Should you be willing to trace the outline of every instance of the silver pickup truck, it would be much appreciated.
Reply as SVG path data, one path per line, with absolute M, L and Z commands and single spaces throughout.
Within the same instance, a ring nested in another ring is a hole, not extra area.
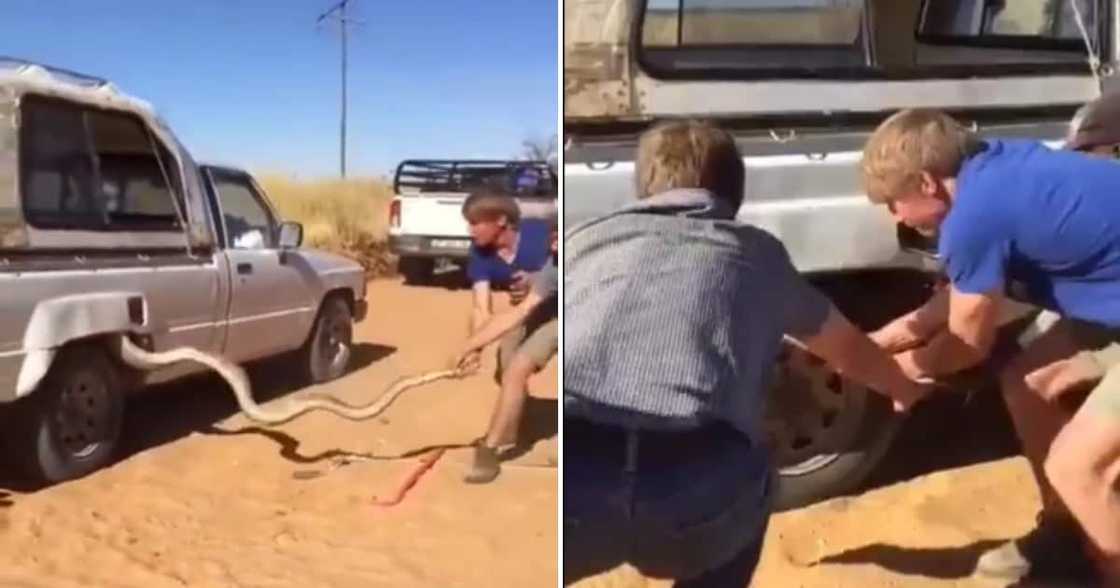
M 4 59 L 0 61 L 0 303 L 0 428 L 8 453 L 36 481 L 50 483 L 82 476 L 114 459 L 127 392 L 187 375 L 200 368 L 185 363 L 141 374 L 124 367 L 112 343 L 124 334 L 142 347 L 158 351 L 187 346 L 241 363 L 293 351 L 309 382 L 321 382 L 343 375 L 349 362 L 352 323 L 365 317 L 365 279 L 360 265 L 345 258 L 300 248 L 303 230 L 299 223 L 283 222 L 249 173 L 228 167 L 198 164 L 147 104 L 123 94 L 103 80 L 25 62 Z

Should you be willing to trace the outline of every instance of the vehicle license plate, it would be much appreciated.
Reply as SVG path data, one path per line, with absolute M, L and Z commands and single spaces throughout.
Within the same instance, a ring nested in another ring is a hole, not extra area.
M 433 239 L 431 242 L 433 248 L 467 249 L 469 248 L 470 242 L 469 240 L 455 239 Z

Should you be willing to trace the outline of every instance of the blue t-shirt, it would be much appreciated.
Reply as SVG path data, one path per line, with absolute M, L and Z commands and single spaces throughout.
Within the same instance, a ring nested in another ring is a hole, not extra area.
M 522 219 L 518 228 L 520 233 L 515 256 L 511 263 L 506 263 L 493 251 L 483 250 L 471 244 L 467 269 L 467 275 L 471 283 L 487 281 L 496 286 L 506 286 L 511 282 L 513 274 L 518 271 L 530 273 L 540 270 L 551 258 L 551 228 L 549 223 L 539 219 Z
M 1001 288 L 1016 298 L 1059 312 L 1064 316 L 1120 327 L 1120 164 L 1069 151 L 1055 151 L 1038 142 L 1021 140 L 987 141 L 987 149 L 967 159 L 957 176 L 957 194 L 939 235 L 939 247 L 949 278 L 958 290 L 969 293 L 979 293 Z

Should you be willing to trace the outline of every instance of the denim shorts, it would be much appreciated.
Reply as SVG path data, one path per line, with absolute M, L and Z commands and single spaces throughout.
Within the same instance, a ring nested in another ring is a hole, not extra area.
M 660 461 L 657 455 L 631 472 L 617 456 L 623 449 L 582 434 L 586 424 L 571 426 L 572 420 L 566 418 L 564 436 L 563 500 L 564 582 L 568 584 L 628 562 L 647 577 L 687 579 L 717 567 L 741 555 L 745 548 L 760 549 L 770 511 L 771 467 L 766 451 L 740 433 L 722 434 L 690 454 L 687 448 L 668 451 L 674 454 Z M 753 570 L 752 562 L 742 583 L 746 585 Z M 643 451 L 639 440 L 637 451 Z

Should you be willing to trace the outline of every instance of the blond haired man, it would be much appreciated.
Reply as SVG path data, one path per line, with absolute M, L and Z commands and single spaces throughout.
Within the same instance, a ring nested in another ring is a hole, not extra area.
M 674 578 L 678 587 L 744 587 L 754 571 L 769 515 L 771 469 L 761 425 L 770 373 L 786 334 L 848 375 L 893 398 L 897 409 L 905 409 L 924 394 L 881 349 L 842 316 L 797 273 L 781 243 L 765 231 L 733 221 L 743 199 L 745 170 L 733 139 L 721 130 L 698 122 L 674 122 L 649 130 L 639 141 L 637 164 L 637 203 L 569 230 L 565 237 L 564 414 L 564 581 L 570 583 L 628 561 L 648 576 Z
M 936 235 L 950 286 L 919 309 L 886 325 L 872 337 L 892 353 L 911 377 L 941 377 L 981 363 L 992 350 L 1001 303 L 1009 297 L 1045 308 L 1062 317 L 1000 372 L 1001 391 L 1041 491 L 1043 507 L 1037 526 L 1030 534 L 982 555 L 976 567 L 979 573 L 1013 581 L 1026 577 L 1102 581 L 1116 585 L 1120 544 L 1120 499 L 1115 491 L 1120 462 L 1120 386 L 1106 378 L 1071 419 L 1055 399 L 1071 389 L 1090 384 L 1119 359 L 1110 344 L 1117 339 L 1120 314 L 1120 165 L 1069 151 L 1054 151 L 1037 142 L 1020 140 L 980 140 L 939 110 L 904 110 L 887 119 L 868 140 L 861 166 L 870 200 L 886 205 L 898 221 L 928 235 Z M 1081 549 L 1083 534 L 1078 522 L 1090 540 L 1089 553 Z M 1090 553 L 1098 560 L 1095 571 Z

